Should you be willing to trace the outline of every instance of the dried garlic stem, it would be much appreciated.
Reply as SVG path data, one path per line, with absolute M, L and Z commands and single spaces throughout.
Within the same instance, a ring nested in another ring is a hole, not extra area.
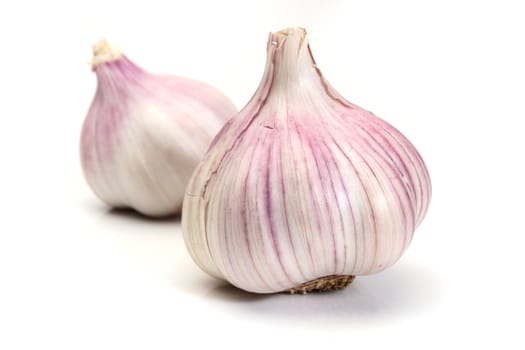
M 114 61 L 119 59 L 123 56 L 123 52 L 115 46 L 110 45 L 106 39 L 102 39 L 92 46 L 93 58 L 91 62 L 92 68 L 100 64 Z

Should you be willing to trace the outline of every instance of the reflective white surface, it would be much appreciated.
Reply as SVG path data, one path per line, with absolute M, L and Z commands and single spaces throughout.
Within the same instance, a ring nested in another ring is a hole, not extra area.
M 0 349 L 153 349 L 210 348 L 377 348 L 440 349 L 454 347 L 523 348 L 522 325 L 525 289 L 522 281 L 525 239 L 523 220 L 524 197 L 523 134 L 525 77 L 522 11 L 517 1 L 443 1 L 434 3 L 415 1 L 304 1 L 243 3 L 198 1 L 180 4 L 151 1 L 135 4 L 104 1 L 78 4 L 53 1 L 0 5 L 0 37 L 2 44 L 0 72 L 0 158 L 2 167 L 0 189 Z M 185 250 L 178 220 L 151 220 L 126 212 L 109 211 L 90 191 L 81 175 L 78 153 L 80 127 L 95 90 L 95 76 L 89 71 L 90 45 L 103 36 L 117 41 L 137 62 L 155 72 L 177 73 L 206 81 L 224 90 L 240 108 L 254 92 L 263 70 L 267 33 L 291 25 L 303 25 L 311 32 L 311 44 L 323 72 L 340 93 L 398 127 L 417 146 L 426 161 L 433 180 L 433 197 L 428 216 L 420 226 L 408 251 L 394 267 L 374 276 L 359 277 L 347 290 L 328 294 L 259 296 L 247 294 L 208 277 L 196 267 Z

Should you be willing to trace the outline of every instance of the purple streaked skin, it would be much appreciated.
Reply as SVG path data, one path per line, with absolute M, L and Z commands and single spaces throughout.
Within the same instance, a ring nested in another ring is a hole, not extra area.
M 125 102 L 129 100 L 129 84 L 133 84 L 137 80 L 127 78 L 133 72 L 138 75 L 143 74 L 127 59 L 123 56 L 121 59 L 96 65 L 92 67 L 97 77 L 97 88 L 94 99 L 82 128 L 80 153 L 82 166 L 86 175 L 86 179 L 97 196 L 104 197 L 103 191 L 96 184 L 91 174 L 95 172 L 96 164 L 112 161 L 116 134 L 125 119 L 128 107 Z M 107 176 L 102 173 L 98 176 Z
M 97 78 L 97 90 L 83 125 L 80 146 L 80 157 L 86 180 L 97 196 L 111 206 L 132 208 L 148 216 L 162 216 L 176 214 L 181 209 L 185 186 L 195 168 L 217 131 L 236 113 L 236 109 L 229 99 L 216 89 L 202 82 L 170 75 L 154 75 L 142 69 L 125 56 L 117 53 L 106 42 L 101 42 L 102 53 L 100 57 L 95 50 L 93 69 Z
M 203 94 L 207 94 L 206 103 L 220 119 L 226 120 L 231 116 L 229 111 L 224 108 L 224 100 L 212 87 L 197 81 L 170 75 L 154 75 L 147 72 L 131 61 L 124 55 L 120 59 L 95 65 L 93 69 L 97 77 L 97 90 L 92 104 L 85 121 L 81 144 L 93 142 L 89 138 L 96 134 L 97 142 L 96 155 L 100 158 L 111 154 L 112 140 L 126 116 L 129 108 L 127 101 L 136 98 L 154 98 L 156 104 L 162 104 L 168 109 L 173 102 L 173 96 L 185 96 L 192 99 L 202 99 Z M 88 163 L 92 156 L 88 149 L 82 149 L 82 160 Z M 181 120 L 182 126 L 187 125 L 189 130 L 192 126 L 191 121 Z
M 221 130 L 188 184 L 182 219 L 185 242 L 194 260 L 203 270 L 244 290 L 259 293 L 271 293 L 286 290 L 319 278 L 332 275 L 360 275 L 378 272 L 394 264 L 410 244 L 415 229 L 426 215 L 431 195 L 430 178 L 422 158 L 414 147 L 398 130 L 369 112 L 347 101 L 337 93 L 323 77 L 315 63 L 303 31 L 295 30 L 270 34 L 266 67 L 260 86 L 246 107 Z

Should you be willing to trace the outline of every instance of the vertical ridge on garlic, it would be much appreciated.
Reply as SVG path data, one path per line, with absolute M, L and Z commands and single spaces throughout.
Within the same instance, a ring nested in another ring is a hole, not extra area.
M 81 162 L 86 180 L 97 196 L 109 205 L 115 207 L 130 207 L 148 216 L 165 216 L 180 212 L 186 185 L 193 171 L 207 149 L 212 139 L 226 121 L 236 113 L 236 109 L 229 99 L 216 89 L 204 83 L 176 76 L 150 74 L 131 61 L 119 50 L 109 45 L 107 41 L 103 40 L 93 46 L 92 67 L 98 82 L 96 93 L 83 125 L 81 137 Z
M 270 34 L 266 67 L 259 87 L 247 106 L 220 131 L 190 180 L 184 201 L 182 220 L 185 243 L 194 261 L 206 272 L 249 292 L 270 293 L 282 291 L 301 292 L 342 288 L 352 281 L 353 276 L 374 273 L 382 270 L 396 262 L 410 244 L 414 231 L 426 214 L 431 196 L 430 178 L 424 162 L 415 148 L 398 130 L 369 112 L 347 101 L 331 87 L 315 64 L 304 29 L 291 28 Z

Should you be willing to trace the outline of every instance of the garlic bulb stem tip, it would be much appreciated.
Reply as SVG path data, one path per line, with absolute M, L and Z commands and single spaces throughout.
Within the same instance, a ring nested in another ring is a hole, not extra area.
M 300 39 L 298 40 L 299 44 L 299 49 L 302 45 L 306 37 L 307 33 L 305 29 L 300 27 L 291 27 L 275 32 L 270 32 L 270 40 L 271 44 L 277 48 L 280 48 L 289 36 L 296 36 Z
M 123 56 L 123 52 L 119 48 L 112 45 L 104 38 L 95 43 L 92 47 L 93 57 L 91 63 L 93 68 L 100 64 L 114 61 L 119 59 Z

